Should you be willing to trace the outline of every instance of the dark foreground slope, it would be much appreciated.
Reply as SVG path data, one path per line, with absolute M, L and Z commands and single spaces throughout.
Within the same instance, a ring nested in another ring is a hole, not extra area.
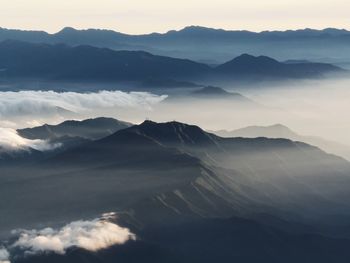
M 266 263 L 277 263 L 281 262 L 290 263 L 299 262 L 304 263 L 313 262 L 326 263 L 331 262 L 346 263 L 350 255 L 348 248 L 350 240 L 329 238 L 320 235 L 308 234 L 291 234 L 253 221 L 236 218 L 224 219 L 199 220 L 190 224 L 181 224 L 167 228 L 160 228 L 144 231 L 138 241 L 132 241 L 120 246 L 116 246 L 97 253 L 93 253 L 77 249 L 72 249 L 65 255 L 58 255 L 46 254 L 14 260 L 13 263 L 84 263 L 110 263 L 115 262 L 128 263 L 149 262 L 160 263 L 166 262 L 173 263 L 181 262 L 188 263 L 236 262 L 253 263 L 259 262 Z
M 27 222 L 35 222 L 37 218 L 32 204 L 40 203 L 42 219 L 52 220 L 56 217 L 70 217 L 74 219 L 78 212 L 88 215 L 90 210 L 101 213 L 108 211 L 127 211 L 131 217 L 142 225 L 162 224 L 202 217 L 226 217 L 234 215 L 248 216 L 258 213 L 266 212 L 289 218 L 308 221 L 313 220 L 328 222 L 327 215 L 349 214 L 349 206 L 346 201 L 349 197 L 349 163 L 342 159 L 325 153 L 317 148 L 305 144 L 282 139 L 259 138 L 255 139 L 233 138 L 224 139 L 205 132 L 198 127 L 175 122 L 166 123 L 147 122 L 122 130 L 100 140 L 86 143 L 77 147 L 46 158 L 24 169 L 19 166 L 3 172 L 0 178 L 8 182 L 1 185 L 2 202 L 12 202 L 13 206 L 5 206 L 6 216 L 0 219 L 3 225 L 21 223 L 20 216 L 25 211 L 27 215 Z M 64 213 L 58 215 L 54 212 L 57 205 Z M 18 218 L 18 223 L 14 220 L 7 222 L 11 218 Z M 22 194 L 13 195 L 14 189 Z M 125 221 L 132 220 L 126 216 Z M 25 177 L 26 184 L 22 184 Z

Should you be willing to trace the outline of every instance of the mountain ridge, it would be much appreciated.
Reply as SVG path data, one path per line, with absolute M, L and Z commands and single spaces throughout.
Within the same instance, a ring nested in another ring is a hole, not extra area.
M 112 30 L 94 29 L 81 30 L 70 28 L 63 29 L 58 32 L 51 34 L 42 31 L 0 30 L 0 41 L 8 39 L 12 39 L 40 43 L 64 43 L 75 46 L 80 45 L 89 45 L 109 48 L 117 50 L 144 50 L 159 55 L 186 58 L 197 61 L 212 61 L 212 64 L 220 64 L 234 56 L 245 53 L 257 55 L 264 49 L 265 55 L 276 58 L 280 60 L 294 59 L 324 62 L 329 62 L 333 61 L 340 62 L 339 57 L 343 57 L 343 60 L 349 61 L 349 57 L 340 52 L 339 48 L 346 50 L 350 40 L 349 31 L 331 28 L 322 30 L 307 29 L 297 30 L 252 32 L 247 30 L 231 30 L 215 29 L 203 27 L 190 26 L 179 30 L 171 30 L 165 33 L 156 33 L 133 35 L 117 32 Z M 324 61 L 325 56 L 332 59 L 329 61 Z
M 219 80 L 223 78 L 232 80 L 253 77 L 275 79 L 287 79 L 320 78 L 332 73 L 339 74 L 347 73 L 344 69 L 325 63 L 317 63 L 285 64 L 264 56 L 256 57 L 249 55 L 243 55 L 220 66 L 214 68 L 202 63 L 189 60 L 156 55 L 143 51 L 116 51 L 111 49 L 88 46 L 81 46 L 71 47 L 61 44 L 52 45 L 48 44 L 36 44 L 19 41 L 8 40 L 0 43 L 0 68 L 4 70 L 0 71 L 0 78 L 6 81 L 25 80 L 52 81 L 87 82 L 91 81 L 100 82 L 133 81 L 144 83 L 148 80 L 162 80 L 193 81 L 202 80 L 207 78 Z
M 342 157 L 350 161 L 350 150 L 349 146 L 331 140 L 327 140 L 320 137 L 314 136 L 309 136 L 301 135 L 292 130 L 288 127 L 282 124 L 276 124 L 268 126 L 250 126 L 243 128 L 231 131 L 224 131 L 226 130 L 212 132 L 223 137 L 239 137 L 254 138 L 258 137 L 275 138 L 284 138 L 289 139 L 295 141 L 301 141 L 318 147 L 325 151 Z

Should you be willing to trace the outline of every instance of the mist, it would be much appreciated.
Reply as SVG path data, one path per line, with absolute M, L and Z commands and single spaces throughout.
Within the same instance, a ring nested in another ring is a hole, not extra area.
M 220 130 L 233 130 L 253 125 L 266 126 L 277 124 L 281 124 L 285 125 L 297 133 L 302 135 L 317 136 L 344 144 L 350 144 L 350 139 L 348 135 L 350 131 L 350 125 L 348 113 L 350 109 L 349 101 L 350 95 L 350 80 L 346 79 L 333 79 L 329 80 L 300 81 L 273 83 L 269 86 L 265 82 L 264 85 L 256 84 L 250 87 L 237 85 L 226 85 L 225 89 L 234 92 L 238 92 L 252 100 L 255 104 L 247 105 L 234 101 L 212 98 L 192 100 L 179 99 L 170 103 L 166 102 L 156 105 L 155 109 L 147 117 L 156 121 L 175 120 L 198 125 L 207 130 L 213 131 Z
M 8 251 L 4 248 L 0 248 L 0 263 L 10 263 L 9 259 L 9 255 L 10 256 Z
M 166 98 L 166 96 L 156 95 L 144 92 L 103 91 L 86 93 L 70 92 L 40 91 L 20 91 L 18 92 L 0 92 L 0 127 L 11 128 L 19 128 L 35 126 L 45 123 L 57 123 L 69 119 L 82 119 L 88 117 L 97 116 L 103 114 L 107 114 L 117 115 L 118 111 L 128 111 L 137 110 L 146 112 L 152 110 L 152 106 Z
M 230 131 L 252 125 L 265 126 L 277 124 L 283 124 L 298 134 L 308 136 L 316 136 L 345 145 L 350 145 L 350 139 L 348 135 L 350 131 L 349 113 L 350 79 L 334 79 L 323 80 L 289 81 L 274 83 L 257 83 L 249 86 L 238 84 L 227 84 L 223 86 L 229 92 L 238 92 L 246 97 L 247 101 L 241 102 L 236 100 L 222 99 L 214 97 L 198 98 L 188 95 L 194 89 L 163 89 L 159 95 L 159 89 L 155 89 L 150 92 L 136 92 L 106 91 L 86 93 L 69 92 L 39 91 L 0 92 L 0 127 L 22 128 L 42 125 L 43 123 L 54 124 L 70 119 L 82 119 L 102 116 L 115 118 L 137 124 L 147 119 L 161 122 L 174 120 L 197 125 L 208 131 L 226 130 Z
M 61 146 L 59 143 L 50 144 L 52 143 L 42 140 L 30 140 L 22 137 L 18 134 L 16 130 L 9 128 L 0 128 L 0 154 L 2 150 L 9 151 L 14 151 L 25 150 L 34 149 L 40 151 L 45 151 L 52 150 Z

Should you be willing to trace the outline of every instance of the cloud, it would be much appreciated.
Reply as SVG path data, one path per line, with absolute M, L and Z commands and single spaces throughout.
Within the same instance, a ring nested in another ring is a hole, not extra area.
M 12 245 L 12 248 L 19 248 L 27 254 L 36 254 L 46 252 L 51 252 L 59 254 L 65 254 L 68 248 L 76 247 L 95 252 L 116 245 L 124 244 L 127 241 L 135 239 L 135 235 L 131 233 L 129 229 L 121 227 L 109 221 L 114 214 L 104 214 L 101 218 L 90 221 L 76 221 L 66 225 L 59 229 L 47 228 L 40 230 L 29 230 L 16 231 L 19 236 L 18 240 Z
M 160 96 L 145 92 L 130 92 L 130 93 L 119 91 L 102 91 L 91 93 L 63 92 L 44 91 L 21 91 L 17 92 L 0 92 L 0 116 L 3 117 L 17 115 L 28 115 L 41 113 L 42 114 L 62 114 L 63 110 L 77 112 L 99 108 L 111 108 L 115 107 L 138 108 L 149 108 L 153 105 L 165 99 L 167 96 Z
M 22 137 L 18 134 L 16 130 L 9 128 L 0 128 L 0 148 L 4 149 L 7 151 L 27 150 L 30 148 L 41 151 L 45 151 L 54 149 L 60 146 L 60 144 L 52 144 L 46 141 L 42 140 L 32 140 L 26 139 Z
M 75 119 L 98 116 L 99 114 L 110 113 L 117 113 L 123 110 L 137 110 L 141 112 L 152 110 L 153 105 L 157 104 L 166 98 L 166 95 L 160 96 L 145 92 L 100 91 L 87 93 L 69 92 L 41 91 L 20 91 L 18 92 L 0 92 L 0 127 L 22 128 L 23 127 L 33 126 L 33 123 L 42 124 L 46 122 L 55 123 L 61 122 L 67 119 Z
M 9 256 L 10 258 L 10 255 L 8 251 L 4 248 L 0 248 L 0 263 L 10 263 Z

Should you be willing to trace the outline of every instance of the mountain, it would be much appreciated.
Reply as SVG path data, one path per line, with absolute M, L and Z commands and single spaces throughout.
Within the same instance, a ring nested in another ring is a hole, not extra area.
M 43 140 L 48 142 L 53 145 L 61 145 L 51 152 L 51 155 L 64 151 L 70 148 L 74 148 L 80 145 L 96 140 L 100 139 L 116 132 L 117 131 L 130 127 L 132 124 L 114 119 L 101 117 L 102 118 L 89 119 L 81 121 L 66 121 L 57 125 L 50 125 L 46 124 L 42 126 L 16 130 L 21 137 L 32 140 Z
M 28 165 L 19 163 L 8 169 L 0 168 L 0 202 L 4 216 L 0 217 L 0 236 L 6 236 L 6 230 L 22 228 L 33 229 L 44 226 L 56 227 L 78 219 L 93 218 L 108 211 L 117 211 L 118 224 L 129 227 L 140 238 L 135 241 L 97 253 L 91 253 L 72 248 L 66 256 L 45 254 L 46 262 L 88 262 L 97 258 L 104 262 L 120 252 L 121 262 L 132 262 L 132 255 L 144 255 L 144 260 L 152 262 L 155 256 L 160 263 L 172 259 L 187 262 L 211 262 L 219 250 L 223 259 L 237 259 L 255 263 L 256 255 L 279 262 L 283 255 L 290 255 L 289 261 L 325 260 L 342 258 L 347 248 L 347 239 L 330 238 L 326 235 L 348 237 L 350 233 L 346 227 L 350 213 L 349 198 L 350 176 L 350 163 L 307 144 L 284 139 L 254 138 L 223 138 L 207 132 L 197 126 L 176 122 L 159 123 L 146 121 L 141 124 L 128 127 L 98 140 L 88 142 L 44 158 Z M 233 253 L 232 249 L 247 249 L 247 244 L 251 244 L 249 251 L 255 253 Z M 260 222 L 258 214 L 271 215 Z M 319 250 L 326 248 L 332 249 L 321 256 Z M 35 256 L 32 262 L 41 262 Z M 202 256 L 203 247 L 207 253 Z
M 96 200 L 104 200 L 102 204 L 98 201 L 98 210 L 132 211 L 132 220 L 128 216 L 123 220 L 139 221 L 144 225 L 187 220 L 201 216 L 207 217 L 241 215 L 246 215 L 262 211 L 286 216 L 290 213 L 312 217 L 320 214 L 334 213 L 342 207 L 344 214 L 349 209 L 344 201 L 348 196 L 349 181 L 348 176 L 350 169 L 349 163 L 342 159 L 325 153 L 317 148 L 305 144 L 284 139 L 250 138 L 222 138 L 206 132 L 196 126 L 176 122 L 160 123 L 145 121 L 144 123 L 121 130 L 107 137 L 66 150 L 37 163 L 25 172 L 36 175 L 33 184 L 40 178 L 40 185 L 56 185 L 50 189 L 51 196 L 57 200 L 75 197 L 74 205 L 82 202 L 92 210 L 96 209 Z M 31 176 L 27 175 L 28 183 L 17 189 L 25 195 Z M 76 213 L 75 206 L 65 206 L 67 214 Z M 93 190 L 96 199 L 86 200 L 85 196 Z M 45 216 L 50 217 L 52 209 L 48 209 Z M 15 167 L 12 175 L 18 173 Z M 43 202 L 56 202 L 49 199 Z M 41 195 L 48 190 L 42 189 Z M 28 196 L 28 201 L 34 198 Z
M 15 165 L 19 163 L 20 162 L 23 164 L 31 162 L 44 157 L 42 152 L 41 152 L 30 147 L 21 148 L 17 149 L 9 149 L 4 147 L 0 145 L 0 166 L 4 167 L 7 166 L 15 164 Z
M 306 62 L 292 64 L 279 62 L 277 60 L 264 56 L 255 57 L 247 54 L 244 54 L 236 58 L 217 67 L 216 70 L 221 74 L 234 74 L 239 77 L 246 76 L 261 76 L 269 78 L 306 78 L 312 76 L 316 77 L 317 75 L 321 76 L 326 73 L 335 73 L 340 71 L 340 68 L 330 64 L 318 63 L 304 63 Z
M 0 41 L 11 39 L 36 43 L 43 43 L 56 44 L 63 43 L 74 46 L 83 45 L 88 45 L 111 48 L 117 50 L 143 50 L 160 55 L 187 58 L 198 61 L 212 61 L 212 64 L 219 64 L 243 53 L 259 55 L 263 49 L 265 55 L 282 60 L 287 60 L 291 58 L 306 60 L 341 63 L 349 60 L 349 50 L 350 32 L 346 30 L 330 28 L 322 30 L 305 29 L 301 30 L 273 31 L 264 31 L 259 33 L 242 30 L 235 31 L 209 28 L 197 26 L 190 26 L 178 31 L 173 30 L 163 34 L 156 33 L 140 35 L 130 35 L 108 30 L 89 29 L 85 30 L 78 30 L 68 27 L 54 34 L 49 34 L 42 31 L 26 31 L 6 29 L 0 29 Z
M 211 98 L 209 97 L 218 98 L 234 98 L 241 99 L 245 98 L 241 95 L 242 94 L 229 92 L 221 88 L 212 86 L 209 86 L 196 90 L 192 92 L 192 95 L 198 97 L 206 97 Z
M 289 139 L 295 141 L 301 141 L 309 144 L 314 145 L 322 149 L 327 152 L 337 155 L 350 160 L 350 147 L 339 143 L 314 136 L 306 136 L 300 135 L 285 126 L 280 124 L 269 126 L 251 126 L 236 130 L 232 131 L 227 131 L 223 130 L 214 132 L 216 134 L 223 137 L 238 137 L 255 138 L 259 137 L 274 138 L 284 138 Z
M 167 78 L 182 78 L 207 73 L 210 69 L 208 66 L 187 60 L 167 57 L 155 56 L 149 53 L 140 51 L 114 51 L 109 49 L 97 48 L 90 46 L 69 47 L 65 45 L 34 44 L 15 41 L 5 41 L 0 44 L 0 68 L 3 69 L 2 75 L 7 79 L 13 79 L 17 78 L 22 79 L 56 80 L 77 81 L 100 81 L 104 82 L 129 80 L 134 81 L 139 81 L 156 78 L 160 79 Z
M 57 255 L 48 253 L 37 255 L 29 255 L 23 258 L 17 257 L 11 262 L 18 263 L 58 263 L 62 262 L 71 263 L 90 263 L 101 262 L 110 263 L 114 262 L 131 263 L 144 262 L 148 263 L 152 262 L 159 263 L 165 262 L 174 263 L 178 262 L 191 263 L 211 263 L 217 260 L 224 262 L 236 261 L 237 262 L 254 263 L 258 261 L 265 262 L 283 262 L 287 263 L 300 262 L 304 263 L 313 262 L 326 263 L 330 262 L 345 263 L 350 254 L 347 248 L 350 243 L 348 239 L 331 238 L 315 234 L 293 234 L 249 220 L 238 218 L 229 218 L 227 219 L 202 219 L 190 224 L 181 224 L 166 228 L 165 227 L 151 231 L 145 231 L 138 240 L 97 252 L 91 252 L 76 248 L 70 250 L 64 255 Z
M 281 124 L 274 124 L 276 125 L 266 126 L 251 126 L 232 131 L 227 131 L 223 130 L 214 132 L 219 136 L 226 137 L 240 137 L 255 138 L 259 137 L 274 138 L 285 138 L 290 139 L 294 141 L 299 141 L 296 139 L 300 136 L 287 127 Z
M 194 103 L 199 102 L 216 102 L 220 101 L 222 106 L 232 107 L 234 105 L 244 106 L 251 107 L 258 107 L 259 105 L 253 101 L 239 93 L 226 91 L 226 90 L 219 87 L 211 86 L 206 86 L 204 87 L 188 88 L 190 91 L 186 92 L 171 94 L 164 100 L 162 104 L 180 103 L 183 108 L 186 106 L 190 108 Z
M 146 84 L 150 82 L 162 82 L 171 83 L 171 79 L 177 83 L 186 83 L 194 81 L 216 80 L 227 79 L 232 80 L 245 78 L 249 80 L 253 77 L 278 79 L 283 78 L 317 78 L 330 73 L 344 73 L 344 70 L 329 64 L 313 63 L 285 64 L 266 57 L 255 57 L 248 55 L 243 55 L 229 62 L 214 68 L 207 65 L 188 60 L 154 55 L 141 51 L 115 51 L 110 49 L 87 46 L 70 47 L 62 44 L 51 45 L 47 44 L 36 44 L 9 40 L 0 43 L 0 77 L 4 82 L 24 81 L 45 82 L 50 81 L 73 82 L 113 82 L 123 82 L 128 81 Z
M 50 125 L 46 124 L 42 126 L 31 128 L 22 129 L 16 130 L 22 137 L 33 140 L 38 139 L 45 140 L 49 140 L 56 139 L 62 137 L 79 137 L 87 139 L 94 140 L 100 139 L 116 132 L 116 131 L 124 129 L 130 127 L 132 124 L 111 118 L 107 118 L 101 117 L 102 118 L 89 119 L 81 121 L 66 121 L 57 125 Z

